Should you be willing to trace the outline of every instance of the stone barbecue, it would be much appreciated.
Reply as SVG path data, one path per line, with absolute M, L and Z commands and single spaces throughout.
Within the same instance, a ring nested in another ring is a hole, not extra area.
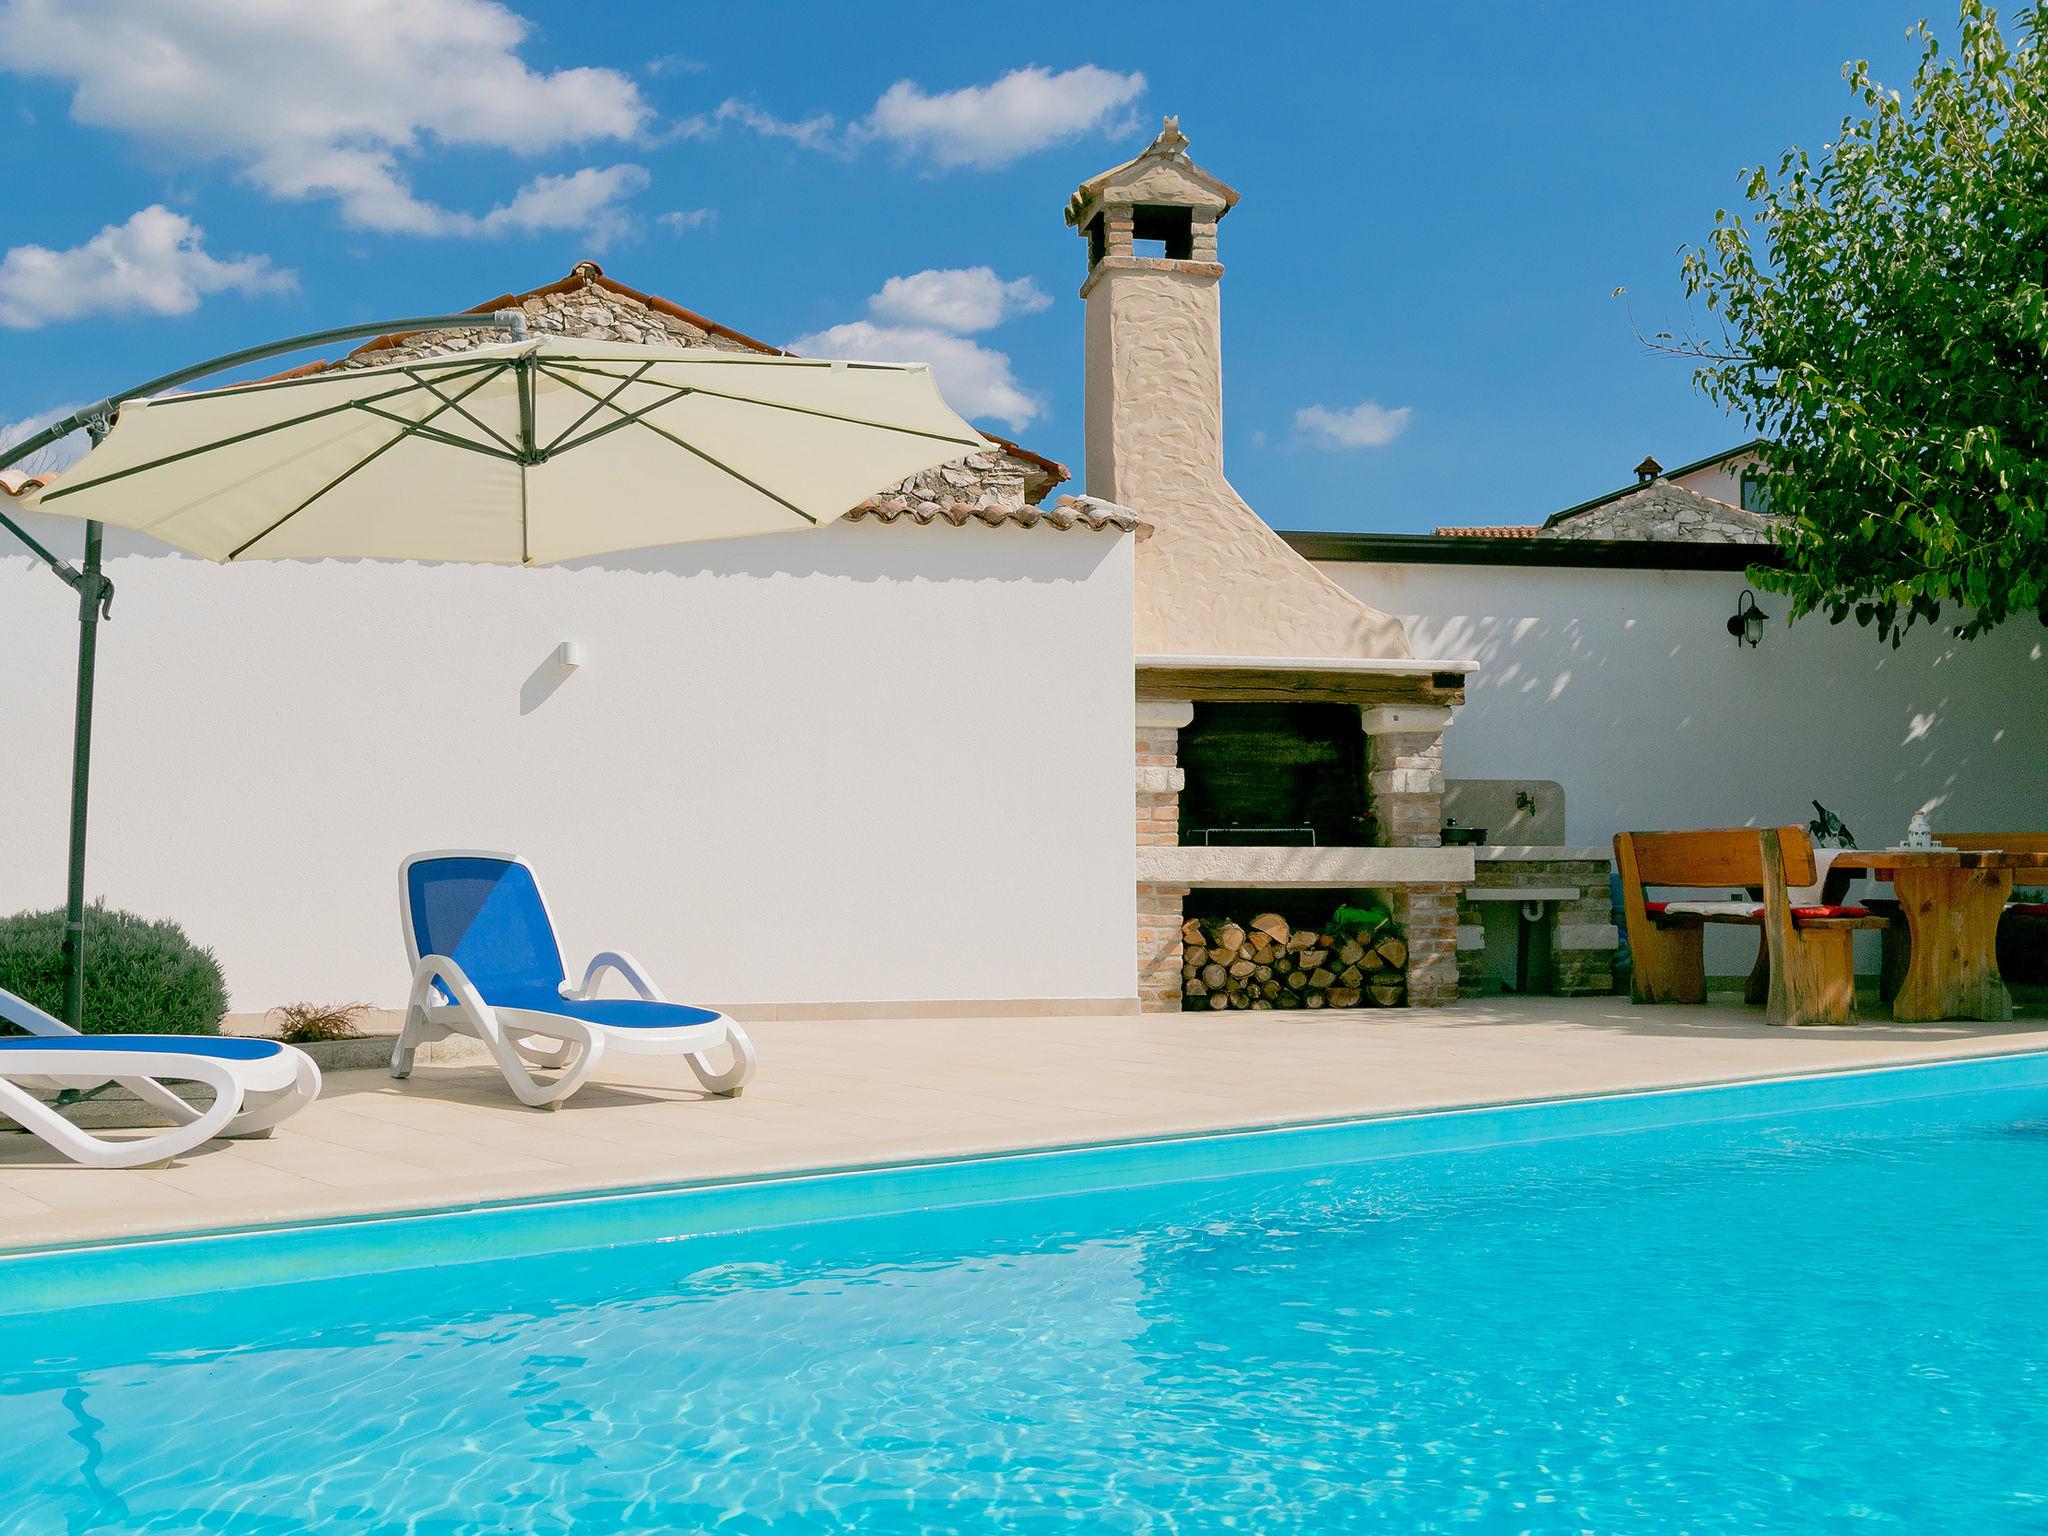
M 1137 930 L 1140 1006 L 1150 1010 L 1180 1009 L 1192 979 L 1213 1008 L 1215 949 L 1226 949 L 1244 1006 L 1279 1005 L 1295 967 L 1278 973 L 1280 992 L 1253 997 L 1232 965 L 1277 968 L 1218 939 L 1265 917 L 1320 938 L 1337 905 L 1385 910 L 1401 955 L 1402 998 L 1417 1006 L 1441 1005 L 1457 998 L 1457 902 L 1474 869 L 1469 850 L 1441 847 L 1442 735 L 1461 701 L 1468 662 L 1416 658 L 1400 621 L 1358 602 L 1300 557 L 1237 495 L 1223 472 L 1219 222 L 1240 201 L 1237 192 L 1192 161 L 1174 118 L 1138 157 L 1084 182 L 1068 203 L 1066 220 L 1085 240 L 1087 487 L 1141 518 L 1136 595 Z M 1374 1000 L 1360 963 L 1356 984 L 1318 988 L 1324 1006 Z

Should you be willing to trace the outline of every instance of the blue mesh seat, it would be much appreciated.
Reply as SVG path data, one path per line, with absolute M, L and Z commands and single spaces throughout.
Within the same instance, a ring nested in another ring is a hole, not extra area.
M 417 1044 L 455 1032 L 477 1035 L 492 1049 L 516 1094 L 528 1104 L 556 1104 L 576 1089 L 606 1048 L 642 1054 L 683 1054 L 707 1089 L 736 1095 L 754 1070 L 752 1046 L 735 1022 L 712 1010 L 667 1002 L 628 956 L 611 950 L 595 958 L 580 985 L 571 986 L 551 916 L 530 866 L 512 855 L 461 851 L 418 855 L 406 861 L 401 872 L 408 958 L 414 969 L 413 994 L 392 1063 L 395 1076 L 409 1075 Z M 594 987 L 606 969 L 618 971 L 640 996 L 625 999 L 598 998 Z M 731 1049 L 732 1066 L 715 1069 L 703 1052 L 722 1043 Z M 563 1070 L 553 1083 L 537 1082 L 527 1068 Z

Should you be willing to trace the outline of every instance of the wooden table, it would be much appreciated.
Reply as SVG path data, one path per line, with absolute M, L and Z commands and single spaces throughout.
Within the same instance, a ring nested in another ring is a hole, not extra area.
M 1844 850 L 1833 861 L 1832 872 L 1865 874 L 1893 884 L 1909 937 L 1908 965 L 1893 1004 L 1893 1016 L 1899 1022 L 1928 1022 L 1955 1018 L 2002 1021 L 2013 1017 L 2011 997 L 1997 969 L 1995 946 L 1999 922 L 2018 869 L 2048 869 L 2048 852 L 1933 850 Z

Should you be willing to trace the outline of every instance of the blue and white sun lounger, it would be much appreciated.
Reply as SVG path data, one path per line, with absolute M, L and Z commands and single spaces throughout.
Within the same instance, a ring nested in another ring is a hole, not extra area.
M 305 1052 L 275 1041 L 213 1036 L 132 1034 L 84 1035 L 11 993 L 0 989 L 0 1019 L 29 1032 L 27 1036 L 0 1036 L 0 1116 L 14 1121 L 72 1160 L 94 1167 L 133 1167 L 164 1164 L 214 1137 L 259 1137 L 318 1097 L 321 1079 L 317 1066 Z M 174 1121 L 172 1129 L 114 1141 L 88 1133 L 27 1091 L 32 1088 L 89 1090 L 116 1082 Z M 163 1085 L 165 1080 L 199 1083 L 213 1091 L 212 1103 L 200 1110 Z
M 554 1108 L 580 1087 L 607 1052 L 685 1056 L 704 1088 L 716 1094 L 736 1097 L 754 1074 L 757 1056 L 739 1024 L 715 1011 L 668 1002 L 629 955 L 609 950 L 594 957 L 577 987 L 569 984 L 554 924 L 530 865 L 512 854 L 443 849 L 414 855 L 401 863 L 401 924 L 414 982 L 390 1069 L 396 1078 L 409 1076 L 418 1046 L 460 1033 L 483 1041 L 517 1097 L 529 1106 Z M 616 971 L 639 996 L 632 999 L 599 999 L 595 988 L 607 970 Z M 730 1051 L 730 1065 L 716 1069 L 708 1053 L 723 1045 Z M 536 1080 L 529 1068 L 562 1073 L 550 1082 Z

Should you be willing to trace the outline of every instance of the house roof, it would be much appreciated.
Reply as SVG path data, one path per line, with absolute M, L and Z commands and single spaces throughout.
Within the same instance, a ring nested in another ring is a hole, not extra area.
M 1542 525 L 1474 525 L 1470 526 L 1440 526 L 1433 529 L 1436 537 L 1502 539 L 1507 538 L 1533 538 L 1543 534 Z
M 1630 538 L 1663 542 L 1702 542 L 1744 544 L 1768 544 L 1780 519 L 1733 505 L 1674 484 L 1665 479 L 1657 479 L 1601 503 L 1549 521 L 1539 532 L 1545 537 L 1564 539 Z
M 1762 438 L 1754 438 L 1746 442 L 1669 470 L 1658 469 L 1658 476 L 1667 481 L 1675 480 L 1714 466 L 1741 455 L 1754 453 L 1766 444 Z M 1546 520 L 1545 527 L 1553 526 L 1568 518 L 1592 510 L 1642 489 L 1644 482 L 1639 478 L 1636 482 L 1610 491 L 1554 513 Z M 1644 465 L 1655 465 L 1654 459 L 1646 456 Z M 1644 466 L 1639 466 L 1639 476 Z

